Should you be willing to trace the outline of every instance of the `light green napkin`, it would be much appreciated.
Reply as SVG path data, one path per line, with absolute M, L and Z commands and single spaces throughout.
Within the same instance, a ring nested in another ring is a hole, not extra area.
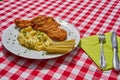
M 100 63 L 99 65 L 100 60 L 99 62 L 100 58 L 100 45 L 99 40 L 97 35 L 94 35 L 89 37 L 83 38 L 82 38 L 80 43 L 79 46 L 87 53 L 85 54 L 89 54 L 88 55 L 101 70 L 100 65 L 99 67 Z M 112 63 L 113 53 L 111 41 L 111 34 L 113 33 L 109 32 L 109 33 L 105 33 L 106 41 L 107 42 L 103 45 L 104 49 L 103 47 L 104 51 L 104 53 L 106 61 L 106 65 L 107 64 L 105 69 L 101 69 L 103 70 L 109 70 L 113 68 L 113 61 Z M 120 49 L 120 45 L 119 47 L 120 43 L 119 45 L 120 41 L 120 37 L 117 36 L 118 44 L 118 49 Z M 120 50 L 118 50 L 118 53 L 120 59 Z

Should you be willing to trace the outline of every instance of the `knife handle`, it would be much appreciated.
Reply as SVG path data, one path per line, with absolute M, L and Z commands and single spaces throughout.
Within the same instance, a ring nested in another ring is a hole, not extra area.
M 118 51 L 115 47 L 113 50 L 114 51 L 113 60 L 113 66 L 115 70 L 119 70 L 119 62 Z

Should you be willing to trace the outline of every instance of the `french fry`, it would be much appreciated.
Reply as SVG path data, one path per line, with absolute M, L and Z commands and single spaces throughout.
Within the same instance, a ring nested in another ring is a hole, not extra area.
M 46 47 L 46 51 L 49 53 L 60 53 L 64 54 L 69 52 L 73 49 L 69 48 L 56 48 L 50 47 Z
M 73 48 L 75 46 L 73 45 L 52 45 L 48 47 L 60 48 Z
M 70 40 L 60 41 L 63 42 L 76 42 L 74 41 L 76 40 L 72 39 Z
M 75 40 L 67 40 L 67 41 L 55 42 L 51 43 L 51 45 L 74 45 L 75 44 Z

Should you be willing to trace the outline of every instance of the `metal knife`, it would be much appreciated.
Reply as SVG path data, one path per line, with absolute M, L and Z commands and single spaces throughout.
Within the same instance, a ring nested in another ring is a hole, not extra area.
M 115 70 L 119 70 L 119 63 L 118 50 L 118 44 L 117 39 L 116 32 L 113 31 L 111 37 L 112 46 L 114 54 L 113 57 L 113 66 Z

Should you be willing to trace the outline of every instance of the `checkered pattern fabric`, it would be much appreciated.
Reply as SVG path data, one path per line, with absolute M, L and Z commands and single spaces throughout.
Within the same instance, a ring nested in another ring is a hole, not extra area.
M 60 80 L 83 80 L 81 79 L 88 80 L 115 80 L 120 79 L 120 77 L 119 72 L 117 72 L 113 70 L 105 71 L 101 71 L 94 63 L 89 57 L 82 49 L 78 47 L 72 52 L 71 53 L 64 56 L 52 59 L 42 60 L 33 60 L 22 58 L 12 54 L 3 47 L 1 41 L 2 32 L 8 27 L 14 23 L 14 19 L 17 18 L 32 18 L 39 15 L 45 15 L 59 18 L 67 21 L 74 25 L 79 31 L 80 33 L 80 37 L 82 38 L 96 34 L 100 32 L 102 33 L 109 32 L 115 30 L 119 36 L 120 34 L 120 1 L 118 0 L 106 0 L 102 1 L 90 0 L 81 1 L 77 0 L 7 0 L 3 1 L 0 1 L 0 80 L 11 80 L 9 79 L 16 80 Z

